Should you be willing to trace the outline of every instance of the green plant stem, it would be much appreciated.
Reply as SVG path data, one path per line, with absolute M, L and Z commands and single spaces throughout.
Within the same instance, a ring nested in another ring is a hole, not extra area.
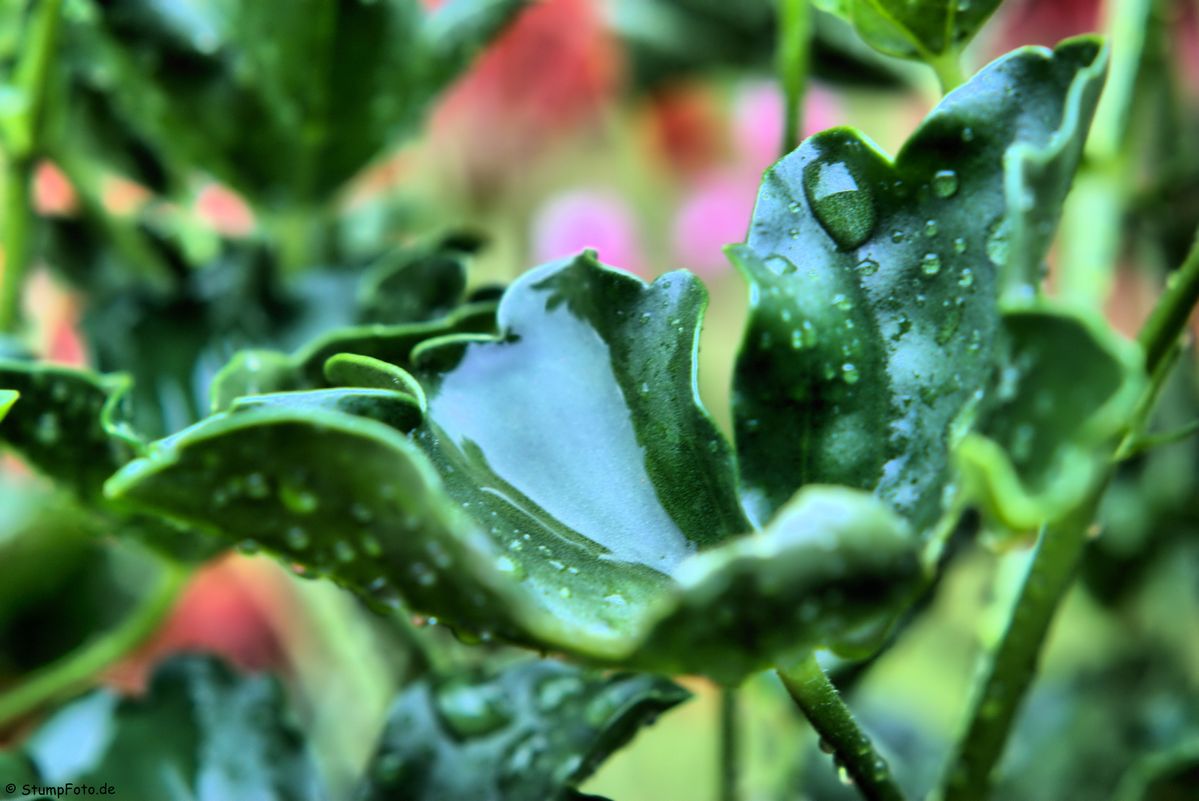
M 831 749 L 842 769 L 866 801 L 903 801 L 904 795 L 891 775 L 888 765 L 875 750 L 870 740 L 857 724 L 848 708 L 814 657 L 810 656 L 796 667 L 778 671 L 787 691 L 821 738 L 823 744 Z
M 1071 583 L 1081 561 L 1094 515 L 1113 474 L 1114 459 L 1085 501 L 1063 519 L 1044 527 L 1003 635 L 988 664 L 964 734 L 949 765 L 939 797 L 942 801 L 975 801 L 986 797 L 993 769 L 1000 758 L 1020 704 L 1035 675 L 1040 651 L 1056 610 Z M 1169 367 L 1169 358 L 1199 296 L 1199 234 L 1195 244 L 1164 293 L 1138 337 L 1146 352 L 1146 369 L 1153 379 L 1126 428 L 1126 436 L 1136 436 L 1165 382 L 1163 375 Z M 1128 446 L 1118 445 L 1114 458 Z
M 956 49 L 950 49 L 941 55 L 928 61 L 929 66 L 933 69 L 940 84 L 941 90 L 943 95 L 947 94 L 965 82 L 966 77 L 961 67 L 960 54 Z
M 1195 305 L 1199 298 L 1199 231 L 1197 231 L 1194 242 L 1180 269 L 1170 276 L 1165 291 L 1139 334 L 1138 339 L 1145 351 L 1146 371 L 1152 375 L 1165 358 L 1183 331 Z
M 16 332 L 21 324 L 21 305 L 22 290 L 30 262 L 29 229 L 32 218 L 31 183 L 34 161 L 38 153 L 40 124 L 61 15 L 62 0 L 43 0 L 30 22 L 31 32 L 23 38 L 25 43 L 14 76 L 15 87 L 24 97 L 25 107 L 9 124 L 5 130 L 7 147 L 3 196 L 3 231 L 4 265 L 0 278 L 0 332 Z
M 1063 520 L 1043 528 L 1001 641 L 986 669 L 980 692 L 976 695 L 966 733 L 961 739 L 944 781 L 942 801 L 972 801 L 987 797 L 991 773 L 1001 755 L 1021 701 L 1035 677 L 1040 651 L 1057 607 L 1072 582 L 1088 538 L 1087 533 L 1109 479 L 1105 477 L 1082 504 Z
M 809 67 L 810 19 L 809 0 L 778 0 L 778 33 L 776 59 L 776 67 L 783 90 L 784 102 L 784 127 L 781 154 L 786 155 L 797 147 L 803 125 L 803 104 Z
M 30 196 L 31 166 L 29 161 L 13 156 L 6 165 L 3 186 L 3 232 L 2 236 L 3 254 L 3 268 L 0 272 L 0 333 L 18 333 L 22 316 L 21 309 L 22 291 L 29 264 L 28 245 L 28 231 L 31 220 L 31 200 Z
M 739 785 L 740 765 L 739 750 L 740 746 L 739 725 L 739 699 L 737 689 L 723 686 L 720 690 L 720 801 L 736 801 L 740 798 Z
M 35 671 L 21 683 L 0 695 L 0 729 L 47 703 L 76 690 L 103 669 L 125 655 L 155 632 L 171 610 L 189 574 L 182 566 L 172 563 L 164 563 L 164 573 L 156 588 L 141 601 L 136 609 L 117 626 L 89 644 Z

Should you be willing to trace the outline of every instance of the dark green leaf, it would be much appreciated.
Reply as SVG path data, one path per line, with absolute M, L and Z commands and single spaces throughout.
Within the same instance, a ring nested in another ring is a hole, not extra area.
M 381 389 L 328 389 L 304 391 L 286 392 L 240 397 L 233 403 L 232 411 L 240 412 L 252 409 L 271 408 L 285 408 L 300 412 L 307 410 L 326 410 L 374 419 L 401 431 L 408 431 L 420 424 L 422 416 L 421 404 L 412 395 Z
M 1193 797 L 1199 785 L 1199 736 L 1195 736 L 1189 742 L 1185 742 L 1170 750 L 1144 759 L 1135 765 L 1124 778 L 1115 797 L 1115 801 L 1187 801 Z
M 225 2 L 185 6 L 162 0 L 104 0 L 99 24 L 86 29 L 93 39 L 94 60 L 104 65 L 107 74 L 96 81 L 127 124 L 174 162 L 196 166 L 219 177 L 259 203 L 295 206 L 320 202 L 418 123 L 431 99 L 465 68 L 479 47 L 526 4 L 523 0 L 459 0 L 429 17 L 415 0 L 305 0 L 298 6 L 273 2 Z
M 787 652 L 834 643 L 823 620 L 865 625 L 887 619 L 916 579 L 915 543 L 903 523 L 862 493 L 832 487 L 805 490 L 791 515 L 762 535 L 751 534 L 738 505 L 729 448 L 697 399 L 694 371 L 703 288 L 694 277 L 676 272 L 649 285 L 583 257 L 532 270 L 511 287 L 499 308 L 499 336 L 450 335 L 417 344 L 404 337 L 397 357 L 410 360 L 429 397 L 424 423 L 408 439 L 373 421 L 324 410 L 259 409 L 216 416 L 161 443 L 148 458 L 131 465 L 108 485 L 112 495 L 214 530 L 228 541 L 253 539 L 275 553 L 386 603 L 400 596 L 417 610 L 465 629 L 599 660 L 700 672 L 731 682 Z M 755 620 L 744 646 L 719 652 L 709 634 L 713 610 L 728 606 L 735 620 Z M 340 356 L 332 365 L 361 366 L 363 360 Z M 877 581 L 856 600 L 847 595 Z M 781 635 L 765 631 L 772 617 Z
M 397 250 L 387 256 L 365 276 L 360 294 L 363 322 L 379 324 L 397 324 L 429 321 L 449 314 L 462 301 L 466 286 L 466 263 L 461 252 L 443 248 L 428 250 Z
M 968 497 L 979 502 L 992 518 L 1013 531 L 1029 531 L 1064 514 L 1081 502 L 1112 453 L 1112 439 L 1123 430 L 1143 388 L 1142 358 L 1139 350 L 1113 333 L 1102 320 L 1044 305 L 1009 311 L 1002 316 L 1006 349 L 995 394 L 976 433 L 968 434 L 955 452 Z
M 31 362 L 0 360 L 0 386 L 16 391 L 20 397 L 0 423 L 0 442 L 17 451 L 34 467 L 87 499 L 99 498 L 104 481 L 143 447 L 125 422 L 126 407 L 125 400 L 129 385 L 128 377 L 100 375 L 81 370 Z
M 997 299 L 1029 294 L 1078 155 L 1103 77 L 1107 54 L 1094 40 L 1077 40 L 1050 51 L 1029 48 L 1000 59 L 940 103 L 892 162 L 854 130 L 836 128 L 813 137 L 767 172 L 746 246 L 730 252 L 751 286 L 751 314 L 735 372 L 735 433 L 748 506 L 759 520 L 768 519 L 802 484 L 841 484 L 873 491 L 909 520 L 918 533 L 928 534 L 942 517 L 956 423 L 966 422 L 991 378 L 1002 345 Z
M 573 789 L 615 751 L 624 746 L 643 727 L 690 696 L 686 691 L 666 680 L 647 675 L 619 674 L 608 677 L 551 661 L 514 663 L 495 674 L 465 674 L 417 683 L 405 690 L 392 707 L 382 740 L 357 795 L 358 801 L 443 801 L 450 798 L 477 801 L 563 801 L 578 797 Z
M 816 0 L 818 7 L 849 20 L 864 40 L 874 48 L 889 55 L 934 63 L 948 56 L 955 56 L 975 35 L 1000 4 L 1001 0 Z
M 239 676 L 214 659 L 186 656 L 160 665 L 144 698 L 121 698 L 106 690 L 96 691 L 62 710 L 36 730 L 24 747 L 36 768 L 39 782 L 52 785 L 67 783 L 115 786 L 119 796 L 170 801 L 228 801 L 232 799 L 260 799 L 264 801 L 315 801 L 325 798 L 315 763 L 299 731 L 289 717 L 279 683 L 267 676 Z

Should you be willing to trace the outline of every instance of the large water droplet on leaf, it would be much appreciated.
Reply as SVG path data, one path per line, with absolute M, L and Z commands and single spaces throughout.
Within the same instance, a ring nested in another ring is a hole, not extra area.
M 994 222 L 990 228 L 986 245 L 986 252 L 989 260 L 996 266 L 1002 267 L 1006 265 L 1009 257 L 1009 246 L 1010 226 L 1005 218 L 1000 218 Z
M 816 217 L 821 226 L 841 249 L 850 249 L 858 247 L 866 241 L 872 232 L 876 222 L 876 213 L 872 196 L 861 185 L 847 164 L 837 160 L 817 160 L 807 165 L 804 170 L 803 180 L 805 193 Z
M 958 178 L 956 173 L 952 170 L 941 170 L 935 173 L 932 182 L 932 188 L 934 195 L 940 198 L 948 198 L 953 196 L 958 190 Z

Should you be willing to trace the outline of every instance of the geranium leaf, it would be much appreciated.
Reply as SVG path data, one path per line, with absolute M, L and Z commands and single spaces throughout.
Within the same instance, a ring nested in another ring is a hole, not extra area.
M 956 455 L 968 497 L 977 501 L 994 520 L 1015 531 L 1029 531 L 1066 513 L 1080 503 L 1111 452 L 1111 440 L 1121 431 L 1138 400 L 1143 383 L 1142 359 L 1136 348 L 1113 333 L 1103 321 L 1043 304 L 1007 311 L 1003 317 L 1006 351 L 997 380 L 998 386 L 977 430 L 960 443 Z
M 402 350 L 428 394 L 424 420 L 407 438 L 375 421 L 326 410 L 276 406 L 218 415 L 156 445 L 147 457 L 126 467 L 106 488 L 113 496 L 209 529 L 228 542 L 250 539 L 311 572 L 320 573 L 384 603 L 402 598 L 414 609 L 466 630 L 610 663 L 703 672 L 731 683 L 785 654 L 836 642 L 821 619 L 866 625 L 891 616 L 919 572 L 907 526 L 862 492 L 832 488 L 806 490 L 791 515 L 762 535 L 752 533 L 739 508 L 730 449 L 698 400 L 694 367 L 704 292 L 696 278 L 680 272 L 651 284 L 603 266 L 587 255 L 530 271 L 507 291 L 499 309 L 499 335 L 451 334 Z M 724 604 L 740 615 L 761 604 L 753 642 L 718 660 L 702 629 Z M 854 601 L 844 594 L 871 581 L 877 585 Z M 765 631 L 772 616 L 779 633 Z
M 950 54 L 955 54 L 965 47 L 1000 4 L 1002 0 L 817 0 L 817 7 L 850 21 L 863 40 L 880 52 L 894 56 L 934 63 Z
M 1055 51 L 1027 48 L 996 61 L 940 103 L 892 162 L 854 130 L 836 129 L 814 136 L 766 173 L 746 245 L 730 253 L 751 286 L 751 313 L 736 368 L 734 401 L 736 440 L 748 506 L 759 520 L 768 519 L 802 484 L 841 484 L 873 491 L 910 521 L 918 533 L 927 534 L 942 516 L 943 494 L 951 479 L 952 424 L 968 415 L 990 379 L 1001 347 L 998 297 L 1028 295 L 1069 184 L 1102 81 L 1107 53 L 1092 39 L 1064 43 Z
M 745 537 L 689 558 L 673 574 L 677 585 L 647 639 L 646 652 L 658 658 L 686 655 L 685 661 L 654 664 L 656 668 L 686 671 L 699 660 L 706 665 L 705 672 L 718 680 L 732 682 L 753 671 L 805 655 L 818 647 L 831 647 L 848 654 L 873 651 L 922 578 L 918 542 L 904 522 L 877 500 L 862 492 L 838 487 L 808 486 L 783 507 L 761 535 Z
M 210 657 L 175 658 L 157 668 L 145 697 L 122 698 L 107 690 L 98 690 L 69 705 L 40 726 L 23 748 L 36 771 L 38 784 L 113 785 L 123 796 L 170 801 L 223 801 L 236 798 L 270 801 L 316 801 L 325 797 L 314 759 L 296 725 L 291 721 L 279 683 L 267 676 L 240 676 Z
M 34 467 L 88 500 L 99 497 L 105 480 L 143 447 L 127 425 L 124 400 L 129 387 L 128 377 L 98 374 L 76 369 L 32 362 L 0 360 L 0 386 L 14 391 L 22 399 L 10 408 L 0 424 L 0 442 L 17 451 Z
M 401 431 L 409 431 L 421 423 L 422 411 L 420 402 L 410 395 L 394 391 L 377 389 L 327 389 L 306 391 L 284 392 L 240 397 L 233 403 L 232 411 L 239 412 L 253 409 L 272 408 L 285 408 L 297 411 L 310 410 L 327 410 L 376 420 Z
M 360 801 L 471 799 L 475 801 L 565 801 L 576 797 L 574 788 L 591 774 L 609 755 L 623 746 L 643 727 L 690 696 L 686 691 L 667 680 L 648 675 L 622 674 L 605 676 L 548 660 L 512 664 L 493 674 L 467 673 L 423 680 L 405 689 L 394 703 L 380 743 L 356 798 Z

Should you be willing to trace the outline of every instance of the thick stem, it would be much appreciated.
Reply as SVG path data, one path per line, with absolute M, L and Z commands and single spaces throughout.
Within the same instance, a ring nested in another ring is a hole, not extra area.
M 1039 654 L 1057 608 L 1070 585 L 1083 555 L 1091 523 L 1113 473 L 1111 464 L 1086 500 L 1067 516 L 1043 529 L 1006 629 L 990 661 L 972 709 L 970 721 L 944 778 L 940 801 L 974 801 L 986 798 L 991 774 L 1001 755 L 1023 697 L 1034 678 Z M 1137 434 L 1162 388 L 1170 356 L 1199 297 L 1199 236 L 1179 271 L 1175 274 L 1138 337 L 1146 353 L 1146 369 L 1154 378 L 1126 427 L 1126 433 Z
M 1088 532 L 1096 509 L 1108 482 L 1106 477 L 1082 505 L 1064 519 L 1043 529 L 1005 631 L 988 665 L 972 707 L 970 720 L 945 777 L 941 801 L 974 801 L 987 797 L 991 774 L 1002 753 L 1022 699 L 1035 677 L 1040 652 L 1057 607 L 1069 588 L 1086 545 Z
M 6 166 L 3 182 L 3 233 L 0 242 L 3 247 L 0 271 L 0 333 L 18 333 L 22 318 L 21 306 L 22 292 L 29 264 L 28 235 L 32 215 L 30 194 L 31 170 L 28 160 L 12 156 Z
M 720 691 L 720 801 L 739 801 L 740 797 L 739 785 L 740 767 L 739 750 L 740 746 L 739 725 L 739 705 L 738 690 L 728 687 L 722 687 Z
M 1145 352 L 1147 372 L 1152 375 L 1171 349 L 1185 328 L 1187 321 L 1199 299 L 1199 231 L 1197 231 L 1192 247 L 1179 270 L 1170 276 L 1165 291 L 1141 331 L 1138 338 Z
M 962 84 L 966 77 L 961 67 L 960 54 L 956 49 L 950 49 L 937 58 L 929 60 L 929 64 L 937 76 L 943 95 L 948 93 Z
M 870 740 L 857 724 L 848 708 L 814 657 L 810 656 L 796 667 L 778 671 L 788 692 L 821 738 L 823 746 L 831 749 L 846 779 L 850 781 L 866 801 L 903 801 L 904 795 L 892 777 L 887 763 L 875 750 Z
M 810 21 L 809 0 L 778 0 L 778 29 L 776 65 L 784 96 L 784 129 L 781 149 L 784 156 L 798 145 L 803 125 L 803 102 L 806 88 L 809 65 Z
M 164 563 L 164 574 L 157 586 L 124 621 L 89 644 L 35 671 L 22 683 L 0 695 L 0 729 L 49 702 L 62 697 L 77 689 L 103 669 L 128 653 L 154 633 L 171 610 L 188 575 L 186 569 L 172 563 Z
M 3 238 L 4 256 L 3 269 L 0 273 L 0 333 L 16 331 L 21 324 L 21 302 L 22 290 L 30 262 L 29 229 L 32 216 L 31 187 L 32 167 L 38 151 L 40 125 L 61 14 L 62 0 L 43 0 L 30 22 L 31 31 L 23 39 L 23 48 L 14 76 L 15 87 L 23 96 L 26 106 L 10 123 L 5 131 L 7 147 L 3 195 Z

